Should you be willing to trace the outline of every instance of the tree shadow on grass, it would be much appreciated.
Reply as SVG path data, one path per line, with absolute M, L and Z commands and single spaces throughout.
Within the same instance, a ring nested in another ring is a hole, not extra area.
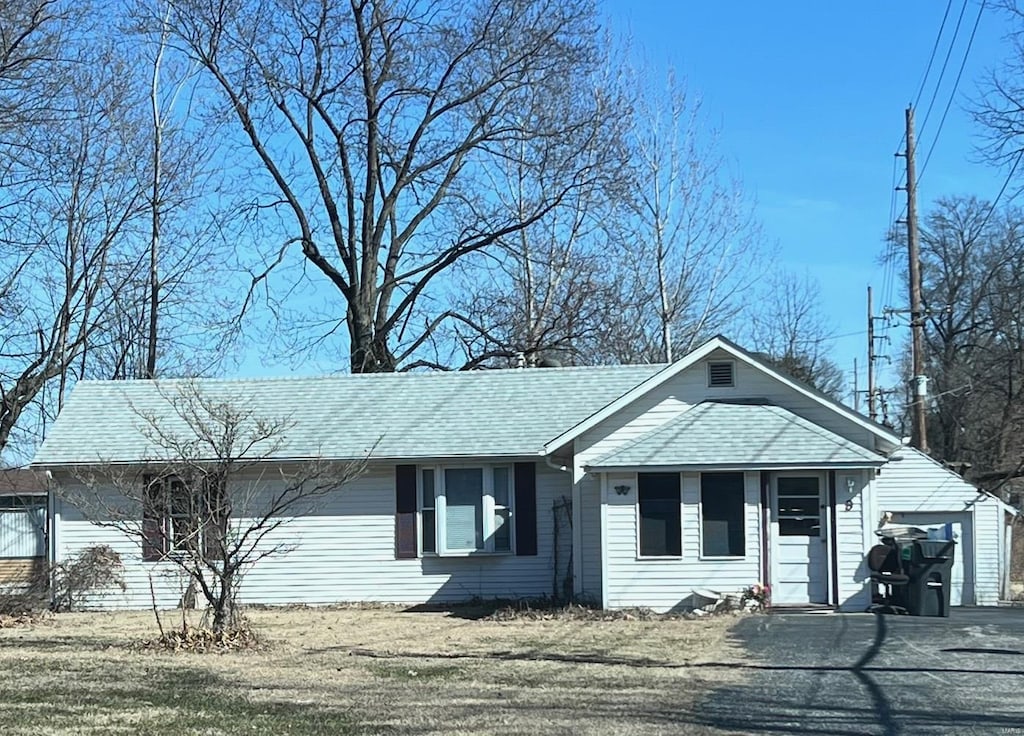
M 348 712 L 310 704 L 251 700 L 247 695 L 248 686 L 200 668 L 155 658 L 128 663 L 118 659 L 98 657 L 90 662 L 44 659 L 20 660 L 11 676 L 0 683 L 0 731 L 43 732 L 54 730 L 78 733 L 124 731 L 152 734 L 213 733 L 280 734 L 359 734 L 367 732 Z M 379 726 L 371 732 L 381 733 Z

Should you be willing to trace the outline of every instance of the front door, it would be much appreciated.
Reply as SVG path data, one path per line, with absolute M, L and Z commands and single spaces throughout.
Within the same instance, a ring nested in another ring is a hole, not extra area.
M 823 477 L 816 474 L 777 475 L 773 484 L 771 524 L 772 554 L 771 601 L 773 605 L 792 605 L 823 604 L 827 602 L 827 518 Z

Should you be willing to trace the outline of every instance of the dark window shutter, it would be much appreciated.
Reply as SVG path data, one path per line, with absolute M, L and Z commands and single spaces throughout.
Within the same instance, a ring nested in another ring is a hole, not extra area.
M 537 555 L 537 511 L 536 488 L 536 464 L 532 462 L 515 463 L 514 475 L 515 493 L 515 503 L 514 507 L 515 521 L 516 555 L 521 556 Z
M 142 525 L 142 557 L 144 561 L 157 561 L 165 554 L 165 538 L 163 528 L 164 517 L 163 510 L 163 484 L 161 480 L 146 476 L 144 482 Z
M 401 559 L 416 558 L 418 554 L 417 525 L 417 469 L 415 465 L 397 465 L 396 473 L 396 558 Z
M 227 538 L 227 525 L 229 512 L 224 484 L 222 479 L 218 477 L 202 479 L 202 496 L 200 500 L 201 518 L 204 527 L 202 531 L 203 553 L 206 560 L 219 560 L 223 558 L 223 552 Z

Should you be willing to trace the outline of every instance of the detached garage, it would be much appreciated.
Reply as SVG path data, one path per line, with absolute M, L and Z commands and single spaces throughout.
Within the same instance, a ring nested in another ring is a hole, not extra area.
M 1006 514 L 1013 510 L 995 496 L 979 490 L 925 454 L 908 446 L 897 451 L 881 469 L 875 483 L 876 502 L 879 518 L 889 512 L 894 523 L 907 524 L 927 529 L 946 526 L 958 544 L 951 579 L 951 605 L 997 605 L 1002 595 L 1009 560 L 1006 530 Z

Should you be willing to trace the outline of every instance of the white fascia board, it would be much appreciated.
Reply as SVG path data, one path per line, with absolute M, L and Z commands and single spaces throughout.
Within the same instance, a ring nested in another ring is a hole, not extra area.
M 641 396 L 659 386 L 717 349 L 726 347 L 722 338 L 716 337 L 709 340 L 677 361 L 670 364 L 570 429 L 545 444 L 542 453 L 551 454 L 627 406 Z
M 733 471 L 737 472 L 768 471 L 839 470 L 860 470 L 881 467 L 885 461 L 880 459 L 878 462 L 864 461 L 829 463 L 814 462 L 798 463 L 732 463 L 710 464 L 664 465 L 618 465 L 614 466 L 588 465 L 584 467 L 586 473 L 650 472 L 694 472 L 703 471 L 712 472 Z
M 651 390 L 659 386 L 706 357 L 714 351 L 720 349 L 771 378 L 867 430 L 877 437 L 898 448 L 901 444 L 900 437 L 869 419 L 836 401 L 781 374 L 736 344 L 721 336 L 716 336 L 638 385 L 575 426 L 547 443 L 543 449 L 544 454 L 549 454 L 580 436 Z

